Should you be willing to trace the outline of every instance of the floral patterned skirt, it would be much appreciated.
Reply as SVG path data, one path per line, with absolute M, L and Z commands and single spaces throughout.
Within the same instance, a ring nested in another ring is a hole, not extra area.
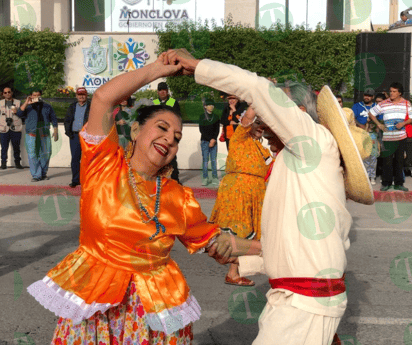
M 136 283 L 132 280 L 128 288 L 124 299 L 121 304 L 108 310 L 104 313 L 98 312 L 88 319 L 74 326 L 71 320 L 60 318 L 58 321 L 51 344 L 54 345 L 170 345 L 190 345 L 193 339 L 192 324 L 187 325 L 186 327 L 174 333 L 166 335 L 164 332 L 151 330 L 145 320 L 145 311 L 136 290 Z

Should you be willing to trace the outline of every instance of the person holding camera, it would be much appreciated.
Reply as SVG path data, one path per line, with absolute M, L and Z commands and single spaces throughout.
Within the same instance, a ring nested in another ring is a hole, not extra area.
M 4 97 L 0 102 L 0 130 L 1 152 L 1 169 L 7 169 L 8 148 L 11 141 L 13 149 L 16 169 L 23 169 L 20 163 L 21 159 L 20 154 L 20 147 L 22 127 L 23 127 L 22 121 L 16 114 L 21 104 L 19 100 L 13 98 L 13 90 L 9 87 L 5 87 L 2 93 Z
M 48 180 L 47 174 L 51 152 L 50 123 L 52 123 L 54 129 L 53 134 L 54 141 L 58 141 L 58 127 L 57 118 L 51 105 L 44 102 L 41 97 L 43 91 L 37 90 L 33 90 L 30 96 L 28 96 L 26 100 L 17 113 L 17 116 L 23 119 L 26 119 L 26 135 L 25 139 L 29 162 L 30 172 L 32 176 L 31 182 L 37 182 L 43 180 Z
M 70 139 L 70 147 L 72 159 L 71 158 L 72 181 L 69 185 L 72 189 L 81 184 L 80 183 L 80 171 L 81 151 L 81 147 L 79 137 L 79 133 L 88 120 L 91 102 L 87 98 L 87 90 L 83 87 L 79 87 L 76 91 L 77 102 L 72 103 L 69 107 L 64 121 L 65 133 Z

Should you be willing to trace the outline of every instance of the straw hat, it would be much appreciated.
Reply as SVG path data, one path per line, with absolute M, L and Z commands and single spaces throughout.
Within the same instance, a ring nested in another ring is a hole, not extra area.
M 368 157 L 372 150 L 372 142 L 370 137 L 367 132 L 360 128 L 356 127 L 352 111 L 350 109 L 344 110 L 340 106 L 332 92 L 328 86 L 324 86 L 318 95 L 317 108 L 320 123 L 330 130 L 337 143 L 344 162 L 344 172 L 345 188 L 347 197 L 357 202 L 369 205 L 374 204 L 374 199 L 373 190 L 362 160 Z

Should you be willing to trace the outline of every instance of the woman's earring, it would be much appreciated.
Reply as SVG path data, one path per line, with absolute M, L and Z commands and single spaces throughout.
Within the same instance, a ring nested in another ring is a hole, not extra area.
M 133 155 L 135 146 L 135 141 L 129 141 L 129 142 L 126 147 L 125 154 L 126 159 L 130 160 Z

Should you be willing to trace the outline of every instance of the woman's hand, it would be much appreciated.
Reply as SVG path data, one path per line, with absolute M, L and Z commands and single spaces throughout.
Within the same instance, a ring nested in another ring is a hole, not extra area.
M 167 51 L 163 56 L 163 63 L 166 65 L 175 65 L 179 66 L 180 65 L 183 69 L 183 75 L 193 75 L 197 66 L 200 60 L 195 59 L 184 47 L 179 49 L 172 49 Z
M 216 140 L 215 139 L 211 139 L 209 143 L 209 148 L 213 148 L 215 146 L 216 142 Z
M 174 64 L 169 64 L 165 63 L 167 52 L 163 52 L 163 53 L 159 55 L 158 59 L 153 63 L 158 70 L 162 72 L 161 73 L 164 77 L 173 76 L 180 73 L 183 67 L 180 63 Z
M 236 121 L 231 120 L 230 123 L 230 125 L 236 125 L 239 123 L 234 122 Z
M 120 120 L 115 123 L 118 125 L 126 125 L 126 121 L 123 119 Z

